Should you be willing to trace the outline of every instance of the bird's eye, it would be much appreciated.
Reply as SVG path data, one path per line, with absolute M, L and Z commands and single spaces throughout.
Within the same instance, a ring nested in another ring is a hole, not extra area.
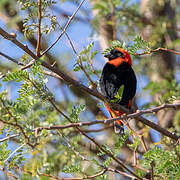
M 112 54 L 115 54 L 115 49 L 113 49 L 109 52 Z
M 118 53 L 118 57 L 124 58 L 125 56 L 123 55 L 125 54 L 119 51 Z

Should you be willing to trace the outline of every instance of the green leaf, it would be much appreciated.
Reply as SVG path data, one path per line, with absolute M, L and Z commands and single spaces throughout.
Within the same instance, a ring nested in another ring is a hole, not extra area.
M 122 85 L 119 89 L 116 95 L 115 94 L 115 98 L 116 98 L 120 101 L 121 100 L 124 89 L 124 85 Z
M 80 66 L 76 65 L 73 70 L 74 71 L 76 72 L 81 70 Z
M 128 131 L 126 131 L 124 136 L 122 136 L 118 137 L 118 139 L 116 143 L 115 144 L 115 149 L 117 149 L 119 153 L 119 150 L 124 144 L 128 138 Z
M 136 150 L 139 144 L 140 144 L 140 140 L 137 136 L 137 138 L 135 138 L 133 144 L 128 144 L 128 147 L 132 149 L 132 150 Z
M 75 165 L 65 166 L 62 171 L 62 172 L 69 173 L 74 173 L 81 172 L 82 167 L 81 166 L 77 164 L 78 165 Z
M 112 158 L 110 157 L 106 158 L 108 159 L 102 164 L 106 167 L 109 167 L 112 161 Z
M 16 71 L 6 74 L 5 78 L 2 80 L 5 82 L 10 81 L 14 81 L 14 80 L 18 81 L 18 82 L 23 80 L 27 80 L 28 76 L 28 72 L 26 71 L 18 70 L 20 71 Z
M 114 49 L 118 47 L 120 48 L 127 49 L 125 42 L 120 41 L 118 40 L 114 40 L 113 42 L 112 40 L 111 47 L 106 49 L 101 53 L 104 54 L 108 53 L 113 49 Z
M 71 111 L 72 111 L 70 115 L 71 120 L 74 122 L 78 122 L 79 120 L 79 116 L 82 111 L 85 111 L 86 107 L 85 105 L 81 104 L 77 107 L 74 106 Z

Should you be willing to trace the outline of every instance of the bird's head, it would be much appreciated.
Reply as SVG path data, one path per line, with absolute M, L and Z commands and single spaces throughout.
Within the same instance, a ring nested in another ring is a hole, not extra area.
M 108 53 L 104 55 L 104 57 L 108 58 L 109 61 L 113 60 L 117 60 L 119 59 L 120 61 L 127 62 L 128 64 L 132 66 L 131 58 L 127 50 L 117 47 L 118 48 L 113 49 Z

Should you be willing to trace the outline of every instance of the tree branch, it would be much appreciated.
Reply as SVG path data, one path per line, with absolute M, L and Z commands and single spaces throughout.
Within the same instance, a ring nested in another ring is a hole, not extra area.
M 5 164 L 15 153 L 23 147 L 26 143 L 23 144 L 14 150 L 4 161 Z
M 55 67 L 53 67 L 47 63 L 46 62 L 42 62 L 42 66 L 43 66 L 55 73 L 71 85 L 73 85 L 84 92 L 96 97 L 104 101 L 107 101 L 105 97 L 103 95 L 96 91 L 85 86 L 79 82 L 80 81 L 75 80 L 66 74 Z M 135 114 L 135 117 L 132 117 L 139 121 L 148 126 L 156 130 L 164 135 L 169 137 L 177 141 L 179 138 L 177 135 L 173 134 L 154 123 L 148 120 L 141 116 Z M 26 52 L 27 53 L 35 60 L 36 60 L 40 59 L 31 51 L 30 51 L 26 45 L 24 45 L 17 40 L 16 39 L 15 37 L 10 34 L 9 34 L 1 28 L 0 29 L 0 34 L 5 38 L 11 41 Z M 116 103 L 115 105 L 115 103 L 111 105 L 116 109 L 120 110 L 128 114 L 132 113 L 127 109 L 120 105 Z M 34 62 L 30 62 L 29 64 L 24 67 L 24 68 L 31 67 Z M 137 113 L 140 113 L 141 115 L 142 111 L 141 111 Z
M 19 62 L 15 59 L 14 59 L 7 55 L 1 52 L 0 51 L 0 55 L 6 58 L 15 63 L 19 65 L 24 66 L 24 64 L 20 62 Z
M 122 162 L 118 159 L 110 152 L 106 150 L 93 139 L 95 138 L 92 138 L 84 132 L 78 127 L 75 127 L 78 131 L 88 139 L 94 143 L 99 149 L 110 157 L 122 167 L 123 169 L 127 171 L 138 179 L 143 179 L 139 177 L 133 172 L 122 163 L 124 162 Z M 67 116 L 56 106 L 52 100 L 49 100 L 49 101 L 51 104 L 56 110 L 56 111 L 66 118 L 70 123 L 72 123 L 71 119 Z
M 38 0 L 38 37 L 36 50 L 36 54 L 39 58 L 41 55 L 40 56 L 41 45 L 41 17 L 42 19 L 41 14 L 41 0 Z
M 61 32 L 61 33 L 57 39 L 56 39 L 54 43 L 43 52 L 40 57 L 47 53 L 59 40 L 66 31 L 69 25 L 73 19 L 74 17 L 77 13 L 84 2 L 86 0 L 82 0 L 78 7 L 77 8 L 69 19 L 63 30 L 63 32 Z
M 12 113 L 11 113 L 9 109 L 5 104 L 5 102 L 1 99 L 0 99 L 3 105 L 6 110 L 8 115 L 12 118 L 14 119 L 15 123 L 11 122 L 8 122 L 0 118 L 0 120 L 2 123 L 10 125 L 10 126 L 17 127 L 23 135 L 26 142 L 31 148 L 33 148 L 38 144 L 34 144 L 34 145 L 30 143 L 30 139 L 25 132 L 22 126 L 19 124 L 17 118 L 16 120 L 16 116 L 15 118 Z
M 132 55 L 139 55 L 137 56 L 143 55 L 150 54 L 154 52 L 163 51 L 167 51 L 173 53 L 177 55 L 180 55 L 180 52 L 173 50 L 165 48 L 163 48 L 159 47 L 159 48 L 145 52 L 141 53 L 135 53 Z
M 180 107 L 180 103 L 176 104 L 166 104 L 153 108 L 145 110 L 138 110 L 134 113 L 133 113 L 126 115 L 122 115 L 116 118 L 112 118 L 103 120 L 97 120 L 86 122 L 71 123 L 66 125 L 60 125 L 45 127 L 39 127 L 35 129 L 36 134 L 37 134 L 42 130 L 44 129 L 49 130 L 60 129 L 64 129 L 68 128 L 75 127 L 89 126 L 97 124 L 108 124 L 121 119 L 128 119 L 137 118 L 143 123 L 149 126 L 154 129 L 155 129 L 162 134 L 171 138 L 177 141 L 179 138 L 178 136 L 162 128 L 156 124 L 150 121 L 149 121 L 142 117 L 140 115 L 152 113 L 157 112 L 163 109 L 168 108 L 176 108 Z M 145 149 L 147 149 L 146 147 Z
M 19 136 L 21 134 L 15 134 L 11 135 L 7 137 L 0 139 L 0 143 L 4 141 L 8 140 L 15 137 Z M 1 118 L 0 120 L 1 122 Z

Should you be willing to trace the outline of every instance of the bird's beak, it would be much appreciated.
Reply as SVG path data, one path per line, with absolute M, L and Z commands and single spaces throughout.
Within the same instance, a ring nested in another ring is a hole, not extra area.
M 113 55 L 111 53 L 107 53 L 103 56 L 106 58 L 111 59 L 109 58 Z

